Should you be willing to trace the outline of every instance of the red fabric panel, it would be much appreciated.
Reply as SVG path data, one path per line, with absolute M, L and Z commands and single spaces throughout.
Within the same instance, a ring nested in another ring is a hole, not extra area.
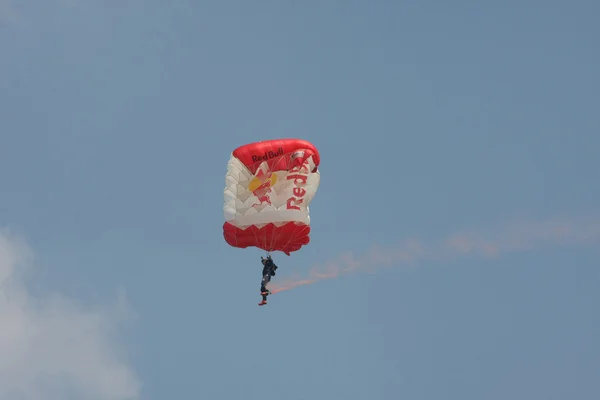
M 275 139 L 247 144 L 239 147 L 233 151 L 233 155 L 241 161 L 254 174 L 259 164 L 264 161 L 268 162 L 270 171 L 290 170 L 294 165 L 303 160 L 297 160 L 293 166 L 290 161 L 290 157 L 295 151 L 304 150 L 306 154 L 303 159 L 313 154 L 313 159 L 315 163 L 315 170 L 320 162 L 320 156 L 318 151 L 314 145 L 307 141 L 299 139 Z
M 288 255 L 291 252 L 299 250 L 303 245 L 307 245 L 309 241 L 310 226 L 293 222 L 286 223 L 285 225 L 277 227 L 273 224 L 269 224 L 260 228 L 255 226 L 251 226 L 243 230 L 227 222 L 223 226 L 223 234 L 227 243 L 234 247 L 244 248 L 252 246 L 257 247 L 266 251 L 281 251 Z

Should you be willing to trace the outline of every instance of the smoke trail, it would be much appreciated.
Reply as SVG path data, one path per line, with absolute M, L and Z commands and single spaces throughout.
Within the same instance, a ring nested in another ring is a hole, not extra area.
M 300 286 L 312 284 L 322 280 L 338 278 L 338 277 L 358 272 L 375 272 L 377 266 L 391 267 L 400 262 L 409 263 L 422 257 L 424 251 L 420 243 L 410 239 L 397 249 L 391 250 L 381 250 L 376 247 L 373 248 L 369 254 L 361 258 L 357 258 L 353 253 L 347 253 L 342 255 L 338 260 L 329 262 L 323 265 L 316 265 L 311 268 L 308 273 L 308 277 L 303 278 L 298 274 L 286 279 L 282 283 L 271 284 L 273 294 Z
M 472 231 L 457 232 L 436 243 L 428 244 L 412 239 L 392 248 L 373 247 L 368 253 L 359 258 L 350 253 L 344 254 L 338 259 L 322 265 L 314 265 L 308 272 L 308 276 L 294 275 L 280 282 L 271 284 L 271 290 L 273 294 L 293 289 L 300 286 L 313 284 L 323 280 L 332 279 L 358 272 L 373 273 L 382 268 L 415 266 L 417 262 L 430 260 L 441 262 L 448 261 L 457 257 L 472 256 L 496 257 L 509 253 L 531 251 L 548 246 L 588 246 L 600 241 L 600 214 L 585 218 L 574 218 L 558 217 L 542 221 L 516 221 L 484 231 Z

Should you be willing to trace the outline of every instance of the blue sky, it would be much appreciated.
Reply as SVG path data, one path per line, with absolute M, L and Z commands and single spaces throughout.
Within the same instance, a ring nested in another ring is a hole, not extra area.
M 315 1 L 311 2 L 237 1 L 0 1 L 0 275 L 4 296 L 0 296 L 0 398 L 106 400 L 204 398 L 249 400 L 262 398 L 307 399 L 599 399 L 600 350 L 599 335 L 600 187 L 600 106 L 598 2 L 589 1 L 469 2 Z M 273 295 L 267 307 L 258 307 L 262 251 L 231 249 L 222 238 L 224 175 L 230 152 L 243 143 L 282 137 L 299 137 L 313 142 L 321 152 L 321 185 L 311 206 L 312 243 L 290 257 L 273 255 L 280 268 L 274 284 L 328 270 L 335 277 Z M 351 272 L 344 257 L 349 251 L 359 260 Z

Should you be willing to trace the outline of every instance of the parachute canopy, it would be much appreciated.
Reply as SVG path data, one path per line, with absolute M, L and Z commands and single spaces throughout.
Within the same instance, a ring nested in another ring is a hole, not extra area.
M 310 223 L 309 206 L 320 184 L 320 174 L 318 170 L 320 159 L 318 151 L 312 143 L 298 139 L 278 139 L 252 143 L 241 146 L 233 151 L 227 165 L 224 195 L 224 216 L 223 235 L 229 245 L 239 248 L 256 247 L 269 252 L 281 251 L 288 255 L 309 243 Z

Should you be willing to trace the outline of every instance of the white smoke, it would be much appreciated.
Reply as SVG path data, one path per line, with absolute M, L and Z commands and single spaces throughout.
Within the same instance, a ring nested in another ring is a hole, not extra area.
M 117 324 L 122 318 L 127 316 L 127 304 L 123 297 L 119 298 L 114 308 L 90 310 L 85 309 L 72 299 L 57 294 L 41 297 L 33 295 L 26 286 L 24 275 L 32 266 L 33 254 L 25 242 L 0 230 L 0 400 L 112 400 L 139 399 L 141 385 L 122 353 L 114 337 Z
M 277 283 L 272 283 L 270 288 L 273 293 L 289 290 L 299 286 L 312 284 L 327 279 L 332 279 L 359 272 L 374 272 L 378 269 L 392 267 L 412 267 L 415 263 L 430 261 L 438 263 L 469 256 L 496 257 L 506 254 L 562 246 L 590 246 L 600 242 L 600 218 L 597 214 L 581 218 L 566 217 L 549 219 L 541 221 L 516 221 L 504 224 L 491 229 L 456 232 L 437 242 L 427 243 L 413 239 L 409 239 L 391 248 L 375 246 L 365 255 L 358 257 L 351 253 L 345 254 L 338 258 L 323 265 L 316 265 L 310 268 L 307 276 L 294 275 Z

